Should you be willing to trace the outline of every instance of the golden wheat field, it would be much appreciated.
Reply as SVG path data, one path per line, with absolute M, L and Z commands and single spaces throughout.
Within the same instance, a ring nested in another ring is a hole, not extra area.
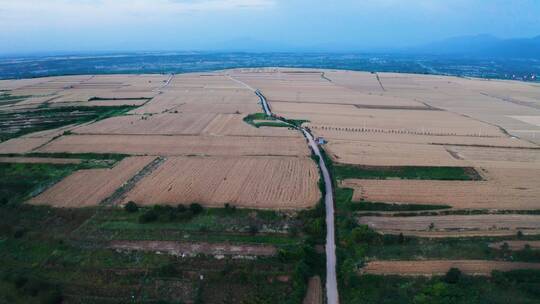
M 226 203 L 240 207 L 259 208 L 290 209 L 307 208 L 315 205 L 320 197 L 318 186 L 318 169 L 310 158 L 286 157 L 169 157 L 163 164 L 150 174 L 141 180 L 135 188 L 127 194 L 124 202 L 133 201 L 142 205 L 167 204 L 173 205 L 199 202 L 206 206 L 221 207 Z
M 67 207 L 76 208 L 92 206 L 97 206 L 104 200 L 110 196 L 120 187 L 152 161 L 156 157 L 130 157 L 123 160 L 110 169 L 96 169 L 80 170 L 70 175 L 44 192 L 28 201 L 30 204 L 41 205 L 49 205 L 57 207 Z

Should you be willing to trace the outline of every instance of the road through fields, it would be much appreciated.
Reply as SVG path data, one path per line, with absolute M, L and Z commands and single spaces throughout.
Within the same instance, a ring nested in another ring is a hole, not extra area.
M 300 127 L 299 129 L 304 135 L 308 141 L 308 143 L 312 150 L 319 159 L 319 164 L 323 176 L 325 187 L 326 227 L 327 227 L 326 246 L 326 282 L 327 304 L 338 304 L 339 302 L 336 273 L 335 237 L 334 214 L 334 205 L 332 183 L 329 172 L 327 168 L 319 148 L 312 135 L 307 129 Z M 266 115 L 276 117 L 272 112 L 265 97 L 260 90 L 254 90 L 254 92 L 260 99 L 261 104 Z M 238 80 L 234 80 L 240 83 L 244 84 L 246 88 L 253 89 L 248 85 Z M 283 121 L 282 122 L 289 124 L 288 122 Z

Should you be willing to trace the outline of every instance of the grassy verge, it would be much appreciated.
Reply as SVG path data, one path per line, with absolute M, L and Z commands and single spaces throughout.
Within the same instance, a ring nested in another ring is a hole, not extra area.
M 250 114 L 243 118 L 244 122 L 245 122 L 257 128 L 265 126 L 270 127 L 290 127 L 290 126 L 280 121 L 278 121 L 274 118 L 263 113 L 253 113 L 255 114 Z M 257 122 L 254 120 L 258 120 Z

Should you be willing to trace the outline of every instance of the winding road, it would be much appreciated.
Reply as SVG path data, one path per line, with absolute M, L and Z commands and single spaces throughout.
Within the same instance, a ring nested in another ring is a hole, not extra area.
M 301 127 L 297 128 L 302 131 L 307 140 L 309 145 L 314 153 L 319 157 L 319 165 L 322 173 L 325 186 L 326 225 L 327 229 L 326 244 L 326 284 L 327 304 L 338 304 L 339 302 L 336 273 L 335 237 L 334 212 L 334 201 L 333 196 L 332 181 L 328 170 L 319 148 L 312 135 L 306 128 Z M 258 90 L 254 90 L 248 85 L 231 77 L 235 81 L 242 84 L 253 91 L 260 99 L 261 104 L 266 115 L 274 117 L 282 122 L 290 125 L 288 122 L 281 120 L 275 116 L 272 112 L 264 95 Z

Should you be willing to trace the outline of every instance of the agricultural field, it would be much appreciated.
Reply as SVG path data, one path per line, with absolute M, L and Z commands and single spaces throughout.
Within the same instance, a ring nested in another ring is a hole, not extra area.
M 522 303 L 537 303 L 540 272 L 540 165 L 538 87 L 523 83 L 436 76 L 306 69 L 261 68 L 172 75 L 87 75 L 0 81 L 0 172 L 0 302 L 39 303 L 49 299 L 71 303 L 325 303 L 325 190 L 317 162 L 298 126 L 303 126 L 318 139 L 334 186 L 337 271 L 341 303 L 507 303 L 510 298 Z M 265 114 L 255 89 L 265 96 L 275 116 Z
M 318 169 L 301 133 L 291 128 L 277 125 L 262 113 L 258 96 L 223 73 L 177 75 L 118 75 L 54 77 L 29 80 L 1 81 L 0 113 L 3 126 L 0 151 L 0 302 L 23 303 L 300 303 L 305 299 L 320 304 L 323 296 L 320 277 L 324 277 L 324 257 L 319 248 L 323 245 L 325 228 Z M 257 117 L 253 122 L 245 117 Z
M 144 205 L 167 204 L 175 205 L 193 202 L 198 202 L 206 206 L 222 207 L 226 202 L 239 207 L 271 209 L 287 209 L 308 208 L 313 206 L 321 199 L 317 183 L 319 179 L 317 167 L 310 158 L 282 157 L 169 157 L 162 165 L 140 181 L 134 189 L 127 194 L 124 203 L 131 201 Z
M 537 106 L 540 94 L 537 86 L 517 82 L 484 80 L 437 76 L 321 70 L 259 69 L 244 69 L 235 71 L 234 77 L 263 92 L 277 115 L 293 119 L 303 119 L 315 137 L 322 137 L 329 142 L 324 145 L 325 159 L 334 178 L 335 194 L 339 291 L 341 303 L 504 303 L 508 302 L 533 303 L 538 301 L 538 294 L 525 286 L 538 286 L 540 251 L 534 247 L 540 234 L 538 229 L 540 168 L 540 130 L 536 122 L 540 112 Z M 449 279 L 451 268 L 459 268 L 457 279 Z M 481 296 L 490 293 L 497 296 Z

